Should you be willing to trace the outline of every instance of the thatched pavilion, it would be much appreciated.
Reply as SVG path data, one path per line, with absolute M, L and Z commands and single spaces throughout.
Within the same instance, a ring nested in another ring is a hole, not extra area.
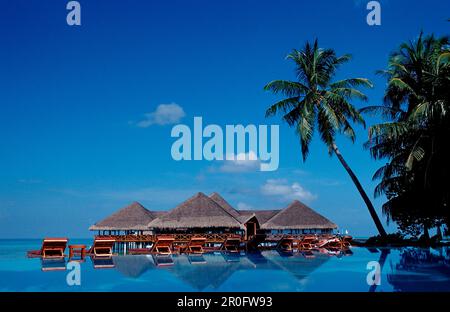
M 330 233 L 335 229 L 337 229 L 337 225 L 299 201 L 295 199 L 291 204 L 277 213 L 260 226 L 262 229 L 274 233 L 297 234 L 307 234 L 312 233 L 323 234 Z
M 276 210 L 236 210 L 219 193 L 214 193 L 208 196 L 200 192 L 180 204 L 168 212 L 158 211 L 149 211 L 140 204 L 135 202 L 90 227 L 90 230 L 97 231 L 101 234 L 122 234 L 195 233 L 213 234 L 228 233 L 240 234 L 245 240 L 249 240 L 257 234 L 324 234 L 331 233 L 338 227 L 334 223 L 299 201 L 295 200 L 284 209 Z
M 165 213 L 160 211 L 158 212 L 150 211 L 137 202 L 134 202 L 123 208 L 104 219 L 96 223 L 88 229 L 92 231 L 98 231 L 98 234 L 108 235 L 131 234 L 142 234 L 148 231 L 148 223 Z
M 209 196 L 239 220 L 243 224 L 247 234 L 256 234 L 255 230 L 273 234 L 279 233 L 288 234 L 307 234 L 311 233 L 324 234 L 332 233 L 333 230 L 337 229 L 337 225 L 315 211 L 298 200 L 295 200 L 285 208 L 280 210 L 236 210 L 222 197 L 218 193 L 214 193 Z M 249 225 L 252 221 L 255 225 Z M 248 233 L 254 231 L 254 233 Z
M 244 229 L 244 225 L 225 208 L 209 197 L 200 192 L 193 196 L 165 214 L 149 222 L 147 226 L 156 232 L 178 232 L 180 231 L 194 233 L 210 233 L 239 232 Z

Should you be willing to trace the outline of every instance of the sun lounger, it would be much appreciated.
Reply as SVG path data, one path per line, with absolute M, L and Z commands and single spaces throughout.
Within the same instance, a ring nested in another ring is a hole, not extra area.
M 319 248 L 334 247 L 338 247 L 336 246 L 341 244 L 341 243 L 339 238 L 332 236 L 328 237 L 325 237 L 319 240 L 319 242 L 315 245 Z
M 40 250 L 30 251 L 27 254 L 29 258 L 36 257 L 41 257 L 44 259 L 56 259 L 65 257 L 64 252 L 67 246 L 68 238 L 45 238 L 43 241 L 42 246 Z
M 186 248 L 186 252 L 188 253 L 195 254 L 202 254 L 204 253 L 204 249 L 203 248 L 206 242 L 206 238 L 204 237 L 191 237 L 191 239 Z
M 317 239 L 316 236 L 312 235 L 306 235 L 298 242 L 297 246 L 298 250 L 310 250 L 314 248 L 315 247 L 313 243 L 318 240 Z
M 344 236 L 343 236 L 341 240 L 342 242 L 343 247 L 345 248 L 349 248 L 351 246 L 352 236 L 346 235 Z
M 112 257 L 113 253 L 112 251 L 115 241 L 115 239 L 107 238 L 95 238 L 93 245 L 90 249 L 88 253 L 93 256 L 96 257 L 106 257 L 104 258 Z
M 277 245 L 277 250 L 278 250 L 286 252 L 290 252 L 292 251 L 292 247 L 294 242 L 294 238 L 290 236 L 283 236 L 279 241 Z
M 175 238 L 172 236 L 158 236 L 157 239 L 152 248 L 152 252 L 157 254 L 164 255 L 171 255 L 172 253 L 173 245 Z
M 236 237 L 227 237 L 225 241 L 223 243 L 220 249 L 225 251 L 232 252 L 239 252 L 239 248 L 241 241 L 241 239 Z

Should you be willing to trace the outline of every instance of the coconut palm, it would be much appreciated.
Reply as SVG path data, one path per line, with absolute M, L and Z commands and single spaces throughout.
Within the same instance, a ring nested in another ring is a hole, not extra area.
M 363 199 L 381 236 L 387 235 L 374 208 L 374 207 L 358 179 L 340 152 L 335 139 L 337 134 L 341 133 L 348 137 L 354 142 L 356 138 L 352 123 L 364 125 L 364 121 L 358 110 L 349 102 L 354 99 L 367 101 L 367 97 L 357 87 L 372 87 L 371 81 L 364 78 L 352 78 L 336 81 L 332 81 L 339 67 L 351 59 L 350 55 L 337 56 L 334 50 L 319 48 L 317 39 L 313 44 L 307 42 L 302 50 L 294 50 L 286 57 L 295 63 L 297 81 L 276 80 L 267 84 L 264 89 L 271 91 L 276 94 L 281 93 L 285 98 L 269 107 L 266 112 L 266 117 L 281 113 L 289 126 L 294 127 L 300 139 L 302 157 L 305 162 L 309 153 L 309 147 L 316 128 L 321 139 L 328 149 L 330 155 L 335 154 L 351 178 Z
M 383 211 L 389 216 L 394 217 L 401 228 L 423 224 L 424 231 L 442 216 L 442 208 L 448 204 L 449 194 L 448 175 L 450 171 L 448 160 L 450 153 L 447 142 L 450 134 L 450 62 L 449 37 L 424 36 L 420 34 L 417 40 L 402 44 L 390 56 L 387 69 L 379 72 L 385 76 L 388 82 L 384 99 L 384 105 L 365 107 L 362 111 L 380 114 L 387 121 L 369 128 L 369 141 L 366 145 L 375 159 L 386 158 L 390 161 L 375 173 L 374 179 L 381 179 L 375 190 L 375 195 L 385 194 L 389 200 L 383 205 Z

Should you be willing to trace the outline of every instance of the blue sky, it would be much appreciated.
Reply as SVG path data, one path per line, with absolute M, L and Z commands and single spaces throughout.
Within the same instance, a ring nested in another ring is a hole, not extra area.
M 170 209 L 196 192 L 219 192 L 235 206 L 258 209 L 281 208 L 294 198 L 299 198 L 356 236 L 371 235 L 376 232 L 367 210 L 346 173 L 335 157 L 331 158 L 316 136 L 307 163 L 301 161 L 299 144 L 293 130 L 282 124 L 278 117 L 264 119 L 265 109 L 278 98 L 264 91 L 262 86 L 274 79 L 294 79 L 292 64 L 284 59 L 292 48 L 301 48 L 306 40 L 319 39 L 320 46 L 334 48 L 338 54 L 351 53 L 354 60 L 342 67 L 338 77 L 369 77 L 376 86 L 367 92 L 371 104 L 381 103 L 385 81 L 373 73 L 385 67 L 389 53 L 403 41 L 415 38 L 420 31 L 442 35 L 447 32 L 450 4 L 446 1 L 382 1 L 382 26 L 370 27 L 366 24 L 366 1 L 250 1 L 246 0 L 218 1 L 82 1 L 82 26 L 72 28 L 66 24 L 66 1 L 34 0 L 0 1 L 0 238 L 56 236 L 89 237 L 88 226 L 135 199 L 153 211 Z M 181 122 L 192 126 L 193 116 L 202 116 L 205 124 L 280 124 L 280 168 L 274 172 L 261 172 L 253 170 L 225 170 L 220 162 L 194 161 L 177 162 L 171 159 L 171 125 L 161 125 L 153 114 L 159 105 L 174 103 L 185 113 L 178 116 Z M 370 178 L 380 163 L 373 161 L 361 145 L 367 138 L 367 130 L 358 127 L 356 144 L 342 138 L 337 139 L 342 152 L 371 196 L 375 185 Z M 271 188 L 281 190 L 275 196 L 266 191 Z M 382 198 L 374 201 L 378 209 L 383 202 Z M 369 125 L 378 120 L 367 118 Z

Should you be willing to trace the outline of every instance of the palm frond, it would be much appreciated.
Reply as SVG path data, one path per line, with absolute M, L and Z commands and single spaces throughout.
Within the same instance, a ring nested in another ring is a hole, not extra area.
M 300 97 L 296 96 L 295 97 L 291 97 L 286 99 L 284 99 L 270 106 L 266 111 L 265 116 L 267 117 L 274 116 L 277 112 L 281 111 L 285 113 L 294 109 L 298 106 L 300 101 Z
M 269 91 L 271 91 L 276 94 L 281 93 L 286 96 L 291 97 L 296 96 L 300 96 L 305 93 L 308 92 L 308 88 L 301 83 L 299 82 L 295 82 L 283 80 L 274 80 L 276 81 L 269 82 L 264 88 L 264 90 Z
M 329 85 L 332 89 L 337 88 L 348 88 L 363 87 L 372 88 L 373 86 L 369 79 L 363 78 L 348 78 L 350 79 L 345 79 L 338 81 L 337 81 Z

